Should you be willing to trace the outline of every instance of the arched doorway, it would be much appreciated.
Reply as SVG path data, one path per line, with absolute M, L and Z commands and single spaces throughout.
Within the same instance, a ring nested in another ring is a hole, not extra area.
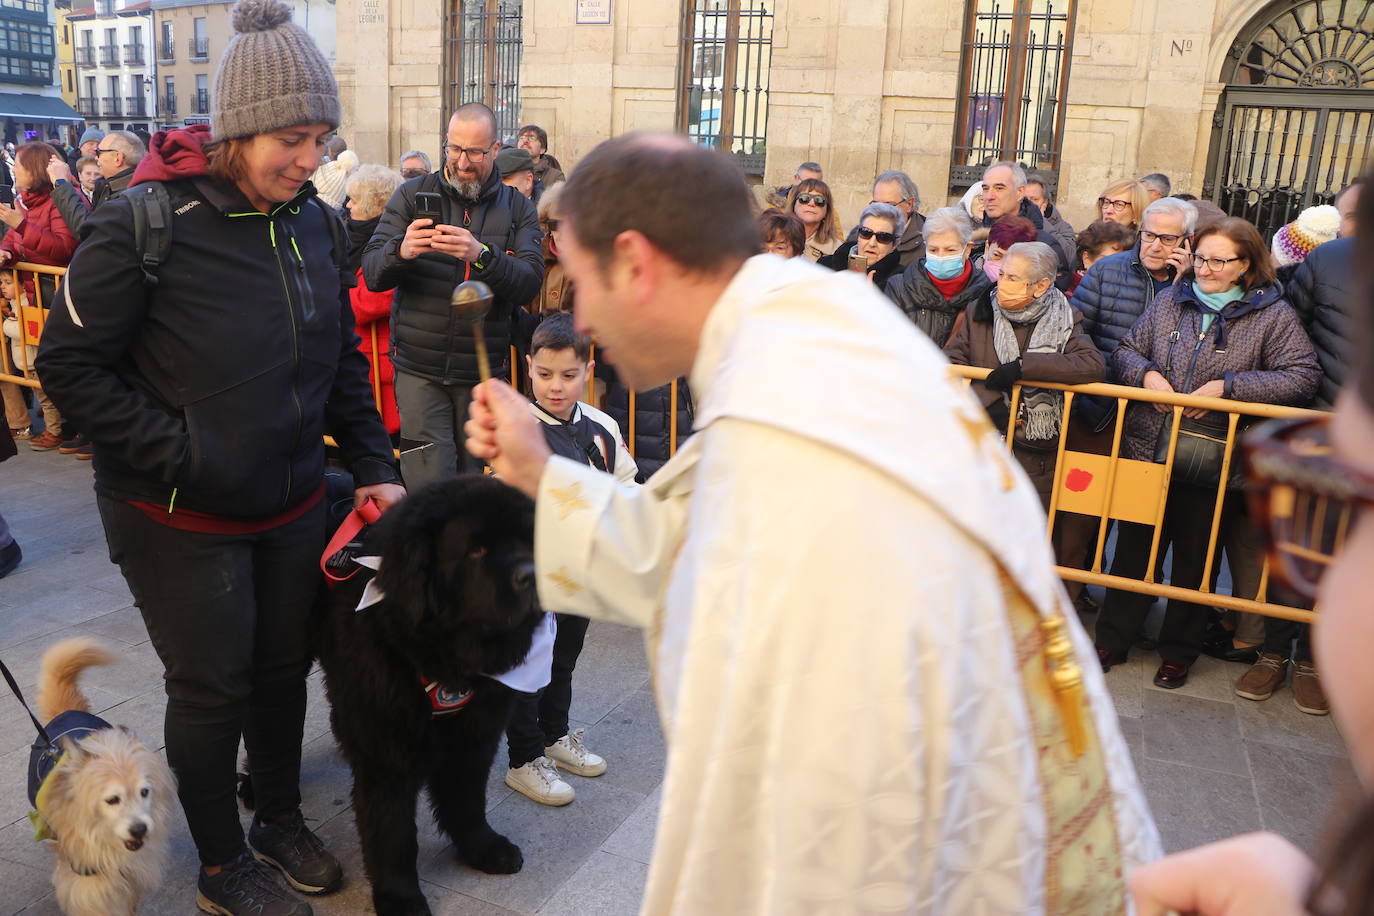
M 1329 202 L 1335 194 L 1364 169 L 1374 151 L 1374 2 L 1365 0 L 1283 0 L 1267 7 L 1239 33 L 1220 76 L 1227 85 L 1216 114 L 1204 194 L 1227 212 L 1253 221 L 1267 239 L 1305 207 Z

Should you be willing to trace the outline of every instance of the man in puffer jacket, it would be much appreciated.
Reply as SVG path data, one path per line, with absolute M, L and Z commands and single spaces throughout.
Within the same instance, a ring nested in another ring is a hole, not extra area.
M 1313 406 L 1322 409 L 1331 408 L 1346 376 L 1350 343 L 1349 306 L 1354 294 L 1352 273 L 1355 245 L 1354 238 L 1339 238 L 1316 247 L 1297 269 L 1286 288 L 1286 295 L 1312 339 L 1323 375 Z
M 513 325 L 540 289 L 545 269 L 535 205 L 515 189 L 502 184 L 495 165 L 496 123 L 492 110 L 477 102 L 461 106 L 450 120 L 445 146 L 446 160 L 442 170 L 407 181 L 396 190 L 364 252 L 362 266 L 367 288 L 379 292 L 395 289 L 392 328 L 393 354 L 402 439 L 433 445 L 436 461 L 403 461 L 402 469 L 409 487 L 452 476 L 471 465 L 461 441 L 472 389 L 480 380 L 473 324 L 455 316 L 449 301 L 456 284 L 475 279 L 490 287 L 496 299 L 485 321 L 485 341 L 495 375 L 506 375 Z M 421 192 L 437 193 L 441 212 L 436 229 L 427 218 L 417 218 L 416 196 Z

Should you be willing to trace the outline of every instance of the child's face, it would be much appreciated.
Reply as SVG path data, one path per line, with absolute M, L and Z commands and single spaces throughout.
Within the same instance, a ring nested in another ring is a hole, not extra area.
M 582 398 L 590 370 L 594 363 L 581 361 L 572 347 L 558 350 L 542 348 L 527 358 L 532 390 L 536 401 L 544 408 L 555 416 L 565 420 L 570 419 L 577 402 Z
M 12 272 L 4 271 L 0 273 L 0 297 L 6 301 L 12 301 L 16 298 L 14 281 Z

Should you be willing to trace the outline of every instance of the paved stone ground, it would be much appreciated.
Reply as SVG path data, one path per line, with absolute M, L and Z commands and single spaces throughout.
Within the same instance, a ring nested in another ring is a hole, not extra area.
M 611 761 L 607 774 L 594 780 L 569 777 L 579 794 L 574 804 L 558 810 L 539 806 L 505 788 L 500 755 L 488 790 L 492 824 L 523 846 L 526 865 L 519 875 L 493 878 L 462 867 L 425 818 L 420 841 L 420 873 L 437 914 L 631 914 L 636 912 L 650 857 L 664 758 L 640 635 L 625 628 L 594 622 L 576 675 L 573 718 L 588 729 L 588 744 Z M 1186 688 L 1165 692 L 1149 683 L 1157 660 L 1142 652 L 1107 676 L 1126 735 L 1169 851 L 1264 826 L 1313 849 L 1326 815 L 1352 782 L 1342 742 L 1330 719 L 1300 714 L 1285 688 L 1263 705 L 1237 699 L 1229 685 L 1244 669 L 1203 658 Z M 21 444 L 21 455 L 0 467 L 0 508 L 26 553 L 24 565 L 0 582 L 0 653 L 31 697 L 39 658 L 46 647 L 61 637 L 87 633 L 105 639 L 125 655 L 118 665 L 89 671 L 83 683 L 98 712 L 161 746 L 164 702 L 158 662 L 118 570 L 109 563 L 89 481 L 90 465 L 56 453 L 34 453 Z M 49 883 L 50 856 L 31 841 L 23 774 L 33 729 L 16 702 L 0 694 L 0 913 L 56 914 Z M 329 733 L 319 673 L 312 674 L 302 779 L 305 815 L 343 861 L 350 879 L 338 894 L 312 901 L 317 914 L 371 913 L 348 799 L 350 778 Z M 194 851 L 183 822 L 178 822 L 165 890 L 145 905 L 146 913 L 194 914 Z

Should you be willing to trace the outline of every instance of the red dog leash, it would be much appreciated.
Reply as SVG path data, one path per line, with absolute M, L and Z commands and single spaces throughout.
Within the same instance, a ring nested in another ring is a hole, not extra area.
M 327 566 L 329 559 L 349 544 L 358 533 L 366 526 L 374 523 L 380 519 L 382 513 L 373 499 L 369 498 L 361 507 L 355 507 L 344 520 L 326 547 L 320 562 L 321 570 L 330 584 L 346 581 L 358 572 L 356 567 L 346 576 L 335 575 Z

